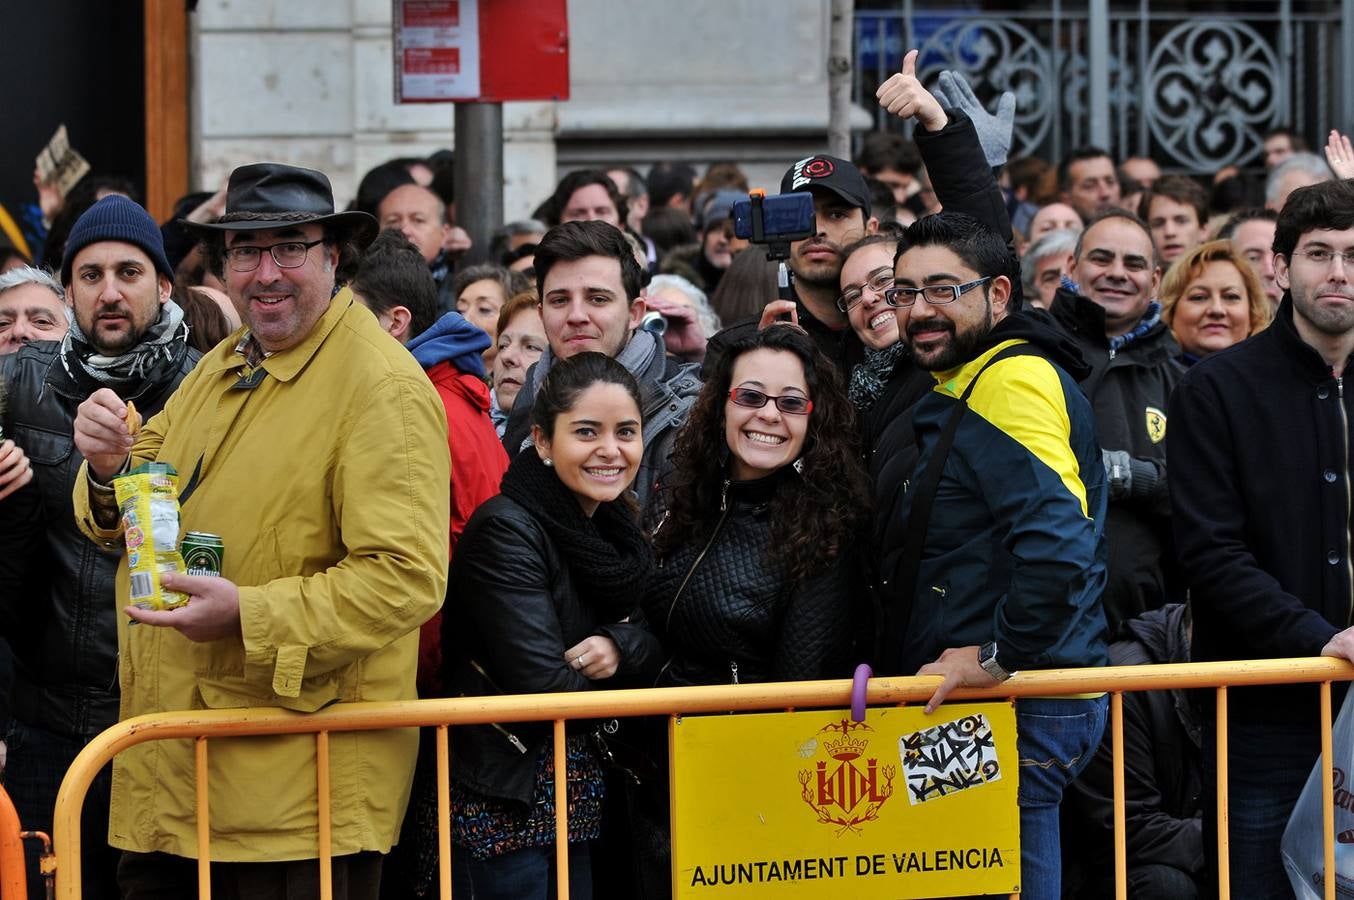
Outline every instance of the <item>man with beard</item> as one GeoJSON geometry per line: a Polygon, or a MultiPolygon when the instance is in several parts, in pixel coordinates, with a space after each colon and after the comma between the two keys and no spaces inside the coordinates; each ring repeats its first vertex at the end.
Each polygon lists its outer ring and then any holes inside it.
{"type": "MultiPolygon", "coordinates": [[[[1354,437],[1354,413],[1342,380],[1354,350],[1354,181],[1334,181],[1295,190],[1278,217],[1273,246],[1276,280],[1285,293],[1274,322],[1259,334],[1190,368],[1171,399],[1173,430],[1168,453],[1178,557],[1187,576],[1194,621],[1192,656],[1197,661],[1328,656],[1354,659],[1350,531],[1351,463],[1348,452],[1354,437]]],[[[1317,687],[1311,686],[1235,688],[1229,691],[1230,882],[1256,897],[1292,896],[1280,854],[1280,839],[1320,748],[1317,687]]],[[[1213,714],[1204,715],[1205,851],[1210,857],[1206,871],[1216,874],[1215,749],[1217,737],[1213,714]]],[[[1346,685],[1337,681],[1336,707],[1346,685]]],[[[1200,695],[1211,706],[1213,691],[1200,695]]]]}
{"type": "MultiPolygon", "coordinates": [[[[901,543],[907,561],[886,599],[884,665],[890,673],[944,676],[925,709],[931,714],[956,687],[993,687],[1018,670],[1106,665],[1105,624],[1099,601],[1105,578],[1103,555],[1106,485],[1090,406],[1074,379],[1086,371],[1078,351],[1058,331],[1008,307],[1018,277],[1004,240],[969,215],[942,212],[916,222],[906,230],[895,265],[895,286],[884,291],[916,363],[933,374],[937,385],[913,411],[920,455],[891,542],[901,543]]],[[[1057,899],[1061,874],[1058,808],[1065,787],[1089,759],[1103,731],[1107,700],[1104,695],[1091,698],[1020,698],[1016,703],[1020,782],[1022,895],[1057,899]]]]}
{"type": "MultiPolygon", "coordinates": [[[[448,558],[449,461],[446,417],[436,391],[414,358],[335,282],[346,256],[368,243],[377,225],[367,212],[335,212],[329,180],[317,171],[270,162],[238,167],[229,178],[225,212],[216,223],[196,226],[210,269],[222,279],[245,324],[237,340],[218,343],[134,438],[125,425],[126,405],[111,391],[97,391],[78,408],[75,439],[86,460],[74,485],[74,515],[84,533],[113,550],[125,542],[110,483],[117,474],[152,461],[180,472],[181,530],[217,533],[226,546],[219,576],[162,573],[163,587],[189,597],[185,605],[163,611],[131,605],[125,563],[116,578],[123,718],[164,711],[278,706],[306,714],[342,700],[413,700],[419,628],[444,600],[448,558]]],[[[315,741],[301,734],[213,743],[209,793],[213,892],[227,897],[318,896],[315,741]]],[[[154,741],[127,749],[114,760],[109,841],[124,851],[116,875],[124,899],[194,896],[198,878],[193,749],[189,741],[154,741]]],[[[334,740],[328,760],[335,791],[331,834],[333,883],[348,900],[376,900],[383,857],[395,841],[409,795],[418,733],[397,729],[358,732],[334,740]]]]}
{"type": "Polygon", "coordinates": [[[811,237],[791,244],[789,268],[792,273],[796,319],[814,338],[820,349],[846,373],[864,358],[862,345],[850,327],[846,314],[837,307],[843,247],[878,230],[878,221],[872,217],[868,187],[858,169],[849,161],[826,155],[816,155],[797,161],[783,176],[780,193],[807,191],[813,196],[816,233],[811,237]]]}
{"type": "Polygon", "coordinates": [[[1160,283],[1160,268],[1148,226],[1130,212],[1115,209],[1089,222],[1073,252],[1071,271],[1055,294],[1050,312],[1078,346],[1092,370],[1081,386],[1092,404],[1109,484],[1108,542],[1109,572],[1103,603],[1113,638],[1121,637],[1123,622],[1164,604],[1174,584],[1170,535],[1170,502],[1167,484],[1167,400],[1184,370],[1176,360],[1181,353],[1154,300],[1160,283]]]}
{"type": "MultiPolygon", "coordinates": [[[[174,274],[165,256],[160,229],[142,207],[118,194],[99,200],[75,222],[68,240],[60,274],[75,317],[63,341],[34,341],[4,359],[1,375],[9,400],[3,428],[32,460],[35,489],[41,500],[33,551],[6,572],[14,581],[0,584],[0,629],[17,654],[5,782],[25,826],[50,832],[57,789],[70,763],[89,740],[118,720],[117,617],[114,582],[122,552],[90,542],[77,528],[70,498],[84,457],[73,441],[78,404],[104,388],[121,402],[133,401],[146,418],[157,413],[200,356],[188,346],[182,310],[170,299],[174,274]]],[[[109,778],[99,776],[86,801],[82,831],[86,897],[114,897],[116,853],[108,847],[109,778]]],[[[30,896],[42,895],[36,848],[30,841],[28,879],[30,896]]]]}

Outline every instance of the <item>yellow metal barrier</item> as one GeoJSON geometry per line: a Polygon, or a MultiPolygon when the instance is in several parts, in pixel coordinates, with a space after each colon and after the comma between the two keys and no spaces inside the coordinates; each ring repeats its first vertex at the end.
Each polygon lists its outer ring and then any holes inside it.
{"type": "MultiPolygon", "coordinates": [[[[80,816],[85,795],[97,772],[120,751],[149,740],[192,739],[196,740],[200,898],[210,898],[207,792],[207,741],[214,738],[309,733],[316,735],[319,804],[318,847],[322,897],[331,898],[330,875],[328,737],[329,733],[417,726],[437,727],[438,793],[441,897],[451,897],[447,726],[530,721],[554,722],[557,873],[559,899],[568,900],[567,815],[565,721],[580,719],[849,706],[849,680],[443,699],[400,702],[340,704],[310,715],[275,709],[204,710],[148,715],[122,722],[99,735],[81,752],[66,775],[57,798],[54,821],[58,898],[80,899],[80,816]]],[[[1354,679],[1354,664],[1328,657],[1024,672],[995,688],[955,690],[952,699],[983,700],[1052,696],[1103,691],[1111,694],[1114,800],[1116,897],[1126,900],[1122,711],[1122,692],[1191,688],[1217,689],[1218,842],[1220,898],[1229,899],[1227,819],[1227,687],[1271,684],[1320,683],[1325,867],[1325,898],[1335,900],[1333,773],[1331,753],[1331,682],[1354,679]]],[[[872,679],[866,698],[871,706],[926,701],[940,681],[937,676],[872,679]]],[[[0,866],[6,865],[0,841],[0,866]]]]}

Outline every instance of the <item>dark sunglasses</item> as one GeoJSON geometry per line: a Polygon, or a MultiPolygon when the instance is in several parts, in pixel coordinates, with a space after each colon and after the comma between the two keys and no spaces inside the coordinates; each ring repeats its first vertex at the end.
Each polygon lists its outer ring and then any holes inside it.
{"type": "Polygon", "coordinates": [[[805,397],[794,395],[771,396],[751,388],[740,387],[730,390],[728,397],[734,404],[747,408],[762,409],[768,401],[773,401],[780,412],[791,415],[807,415],[813,410],[813,403],[805,397]]]}

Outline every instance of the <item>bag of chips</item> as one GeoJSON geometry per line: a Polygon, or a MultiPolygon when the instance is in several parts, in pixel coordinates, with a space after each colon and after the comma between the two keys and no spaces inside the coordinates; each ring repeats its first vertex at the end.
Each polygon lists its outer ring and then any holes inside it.
{"type": "Polygon", "coordinates": [[[172,609],[189,602],[186,595],[163,588],[160,575],[166,572],[183,573],[185,569],[178,542],[180,510],[177,492],[177,473],[173,467],[164,463],[148,463],[114,479],[113,484],[121,518],[128,559],[131,604],[139,608],[153,610],[172,609]]]}

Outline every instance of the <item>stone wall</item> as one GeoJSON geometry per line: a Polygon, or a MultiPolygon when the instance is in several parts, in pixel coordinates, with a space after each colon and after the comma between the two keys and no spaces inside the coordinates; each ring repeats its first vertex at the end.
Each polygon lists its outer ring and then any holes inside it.
{"type": "MultiPolygon", "coordinates": [[[[823,148],[827,114],[826,88],[827,0],[629,0],[569,0],[571,99],[565,103],[505,103],[505,216],[523,218],[550,192],[561,172],[588,164],[634,163],[643,170],[654,160],[681,158],[700,164],[719,159],[739,160],[757,184],[773,189],[789,161],[823,148]]],[[[193,186],[214,189],[235,165],[266,159],[315,167],[330,175],[340,204],[352,197],[362,172],[394,156],[423,155],[454,144],[451,105],[393,103],[389,0],[201,0],[193,17],[193,186]]]]}

